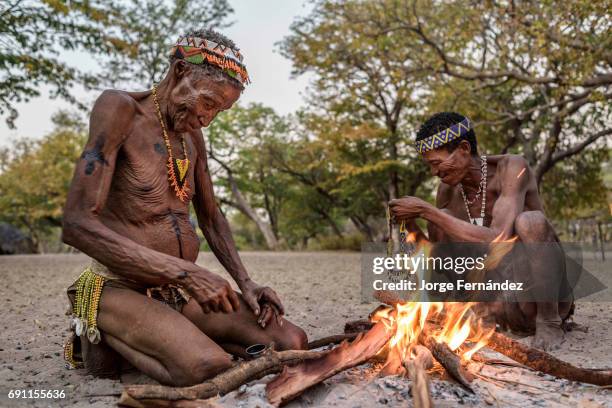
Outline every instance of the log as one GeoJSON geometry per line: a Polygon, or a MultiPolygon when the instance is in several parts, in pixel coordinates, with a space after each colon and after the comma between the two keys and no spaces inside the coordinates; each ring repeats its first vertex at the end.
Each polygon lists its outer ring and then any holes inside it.
{"type": "Polygon", "coordinates": [[[312,386],[323,381],[344,370],[364,363],[374,356],[389,340],[394,332],[394,327],[387,328],[388,321],[380,321],[374,325],[372,329],[356,338],[352,343],[345,342],[329,352],[323,357],[302,362],[298,365],[284,368],[281,374],[267,384],[266,389],[267,398],[272,405],[277,406],[288,402],[312,386]]]}
{"type": "Polygon", "coordinates": [[[402,375],[406,374],[405,369],[402,363],[402,358],[399,349],[396,347],[389,347],[386,351],[385,363],[381,370],[380,369],[379,375],[383,377],[395,375],[402,375]]]}
{"type": "Polygon", "coordinates": [[[415,408],[433,408],[433,403],[430,388],[430,381],[427,372],[433,365],[433,360],[432,353],[425,347],[420,345],[416,345],[413,350],[415,357],[412,359],[407,359],[403,361],[403,365],[407,371],[408,375],[412,382],[412,395],[415,408]]]}
{"type": "Polygon", "coordinates": [[[308,343],[308,349],[311,350],[321,347],[333,344],[338,344],[345,340],[353,341],[362,331],[359,332],[345,333],[344,334],[334,335],[329,336],[316,340],[312,341],[308,343]]]}
{"type": "Polygon", "coordinates": [[[358,333],[370,330],[374,324],[368,319],[358,319],[360,320],[350,321],[345,323],[344,329],[344,333],[358,333]]]}
{"type": "Polygon", "coordinates": [[[419,342],[430,350],[435,359],[443,366],[448,374],[467,390],[472,393],[474,392],[470,384],[473,380],[473,376],[465,370],[461,363],[461,358],[451,351],[447,344],[437,342],[434,337],[429,334],[429,330],[424,329],[419,336],[419,342]]]}
{"type": "Polygon", "coordinates": [[[122,400],[167,400],[171,401],[205,399],[219,395],[223,395],[237,388],[241,385],[263,377],[267,375],[280,372],[285,365],[296,364],[309,359],[314,359],[324,356],[328,351],[315,351],[293,350],[279,352],[269,349],[259,358],[244,362],[235,366],[211,379],[199,384],[189,387],[174,387],[158,385],[134,385],[126,386],[122,395],[122,400]]]}
{"type": "Polygon", "coordinates": [[[607,386],[612,385],[612,371],[605,371],[579,368],[557,358],[541,350],[529,346],[496,332],[492,336],[489,341],[487,347],[500,353],[532,369],[561,378],[586,383],[602,386],[607,386]]]}

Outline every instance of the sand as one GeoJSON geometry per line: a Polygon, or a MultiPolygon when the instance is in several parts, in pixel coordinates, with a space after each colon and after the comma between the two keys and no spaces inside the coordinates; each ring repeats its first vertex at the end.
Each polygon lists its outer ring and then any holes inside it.
{"type": "MultiPolygon", "coordinates": [[[[46,407],[50,406],[99,407],[114,406],[122,386],[120,381],[96,379],[84,374],[83,370],[66,370],[60,350],[67,333],[68,317],[64,315],[67,304],[64,290],[76,277],[88,259],[82,255],[0,256],[0,296],[2,308],[0,315],[0,407],[46,407]],[[10,389],[31,390],[64,390],[64,399],[8,399],[10,389]]],[[[284,301],[288,318],[305,329],[310,339],[341,333],[346,321],[365,317],[374,305],[360,303],[359,253],[294,253],[245,252],[242,257],[253,279],[274,288],[284,301]]],[[[433,379],[432,391],[437,406],[596,407],[612,406],[612,392],[597,387],[560,380],[519,368],[483,366],[481,374],[520,383],[475,381],[476,395],[469,395],[453,383],[437,378],[433,379]]],[[[396,377],[379,378],[375,367],[368,364],[340,374],[310,390],[288,406],[293,407],[323,406],[356,407],[382,406],[397,407],[411,406],[410,381],[396,377]]],[[[575,320],[590,327],[588,333],[571,332],[555,355],[576,365],[594,368],[612,368],[612,302],[578,302],[575,320]]],[[[214,401],[217,406],[266,407],[263,382],[259,381],[214,401]]],[[[198,263],[221,273],[221,268],[211,254],[201,254],[198,263]]],[[[593,268],[610,287],[610,272],[595,262],[593,268]]],[[[126,375],[122,381],[143,381],[126,375]]]]}

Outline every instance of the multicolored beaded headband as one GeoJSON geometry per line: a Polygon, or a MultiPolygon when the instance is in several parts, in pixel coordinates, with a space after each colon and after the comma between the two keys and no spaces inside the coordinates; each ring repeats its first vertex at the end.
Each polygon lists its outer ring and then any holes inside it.
{"type": "Polygon", "coordinates": [[[421,154],[438,148],[466,134],[472,129],[472,125],[469,119],[465,118],[464,120],[449,127],[433,135],[415,142],[415,149],[421,154]]]}
{"type": "Polygon", "coordinates": [[[244,84],[250,83],[246,67],[242,62],[243,58],[242,54],[236,49],[231,48],[203,38],[195,37],[180,37],[171,49],[170,54],[176,58],[182,59],[190,63],[199,65],[205,62],[223,69],[227,74],[244,84]]]}

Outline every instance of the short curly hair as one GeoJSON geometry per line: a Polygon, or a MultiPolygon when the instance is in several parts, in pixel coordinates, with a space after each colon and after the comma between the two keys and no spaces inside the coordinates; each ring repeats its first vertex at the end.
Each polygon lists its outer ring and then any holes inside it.
{"type": "MultiPolygon", "coordinates": [[[[190,30],[181,35],[181,37],[196,37],[203,38],[233,49],[238,50],[237,46],[232,40],[220,33],[210,28],[206,28],[204,29],[190,30]]],[[[242,91],[244,87],[242,83],[222,70],[222,69],[214,65],[204,62],[205,63],[195,65],[206,75],[216,82],[227,82],[238,88],[242,91]]],[[[169,60],[171,65],[180,58],[170,55],[169,60]]]]}
{"type": "MultiPolygon", "coordinates": [[[[417,133],[416,140],[418,141],[431,136],[453,125],[465,120],[465,116],[455,112],[439,112],[432,116],[423,123],[417,133]]],[[[474,130],[470,129],[467,133],[456,139],[455,139],[439,148],[445,148],[450,152],[454,151],[458,146],[462,140],[467,140],[470,144],[472,155],[478,155],[478,149],[476,137],[474,130]]]]}

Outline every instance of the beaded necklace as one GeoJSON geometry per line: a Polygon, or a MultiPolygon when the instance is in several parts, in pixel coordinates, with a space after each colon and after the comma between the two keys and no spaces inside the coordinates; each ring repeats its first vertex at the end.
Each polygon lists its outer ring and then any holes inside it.
{"type": "Polygon", "coordinates": [[[174,190],[177,197],[183,202],[187,201],[189,189],[186,177],[189,166],[189,160],[187,157],[184,135],[181,135],[181,142],[183,153],[183,159],[174,159],[172,149],[159,104],[157,98],[157,85],[154,85],[152,90],[153,100],[156,108],[157,114],[162,130],[164,140],[168,153],[167,165],[170,184],[174,190]]]}
{"type": "Polygon", "coordinates": [[[486,201],[487,177],[487,163],[486,154],[481,157],[481,178],[478,191],[476,195],[473,200],[469,201],[467,199],[463,187],[461,183],[459,183],[459,189],[463,199],[470,223],[475,224],[473,225],[483,226],[484,224],[486,201]],[[481,206],[480,217],[472,218],[469,206],[477,200],[482,192],[481,206]]]}

